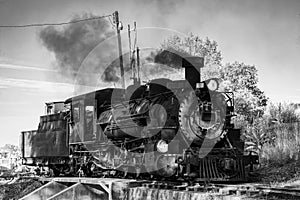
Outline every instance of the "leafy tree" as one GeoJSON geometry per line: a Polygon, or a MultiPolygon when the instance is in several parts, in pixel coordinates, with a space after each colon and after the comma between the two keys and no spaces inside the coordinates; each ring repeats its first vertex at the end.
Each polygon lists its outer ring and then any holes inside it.
{"type": "Polygon", "coordinates": [[[11,155],[20,155],[20,150],[18,146],[10,144],[5,144],[4,146],[0,148],[1,151],[5,151],[9,153],[11,155]]]}
{"type": "Polygon", "coordinates": [[[199,36],[192,33],[190,33],[187,37],[183,38],[178,37],[180,36],[175,35],[166,40],[162,45],[163,48],[167,49],[167,48],[171,47],[180,52],[183,52],[190,55],[205,57],[205,66],[208,66],[214,64],[221,65],[221,61],[222,59],[221,52],[217,49],[217,45],[218,46],[216,41],[212,41],[207,38],[204,40],[199,37],[199,36]]]}
{"type": "Polygon", "coordinates": [[[182,38],[176,35],[169,38],[162,44],[162,49],[175,53],[170,54],[163,50],[156,55],[157,60],[165,63],[162,64],[168,64],[172,65],[175,60],[176,65],[180,65],[178,57],[176,57],[176,53],[181,56],[200,56],[205,58],[204,68],[201,71],[202,80],[215,77],[221,79],[223,87],[222,90],[229,91],[233,91],[235,94],[235,106],[241,126],[246,121],[253,123],[253,118],[262,116],[264,112],[268,100],[263,91],[258,88],[258,76],[256,67],[237,62],[229,63],[222,67],[222,58],[221,51],[218,50],[218,45],[216,41],[212,41],[208,38],[204,39],[200,39],[198,35],[191,33],[186,37],[182,38]]]}
{"type": "Polygon", "coordinates": [[[265,96],[264,92],[259,89],[257,83],[258,85],[258,79],[257,70],[255,66],[247,65],[243,63],[236,62],[230,63],[223,67],[221,73],[221,78],[224,84],[224,89],[227,91],[235,91],[235,105],[237,114],[245,116],[247,121],[252,123],[254,118],[262,116],[266,107],[268,98],[265,96]]]}
{"type": "MultiPolygon", "coordinates": [[[[178,59],[174,59],[174,56],[166,54],[164,50],[167,50],[171,52],[174,52],[182,57],[189,56],[199,56],[205,58],[204,63],[204,67],[201,72],[202,72],[201,76],[204,81],[209,78],[218,77],[220,76],[221,63],[222,59],[221,53],[218,49],[218,45],[216,41],[212,41],[208,38],[202,39],[197,35],[190,33],[187,37],[182,38],[177,35],[175,35],[169,38],[161,45],[162,51],[157,54],[156,58],[159,58],[161,55],[168,64],[172,63],[174,60],[178,61],[178,59]]],[[[177,63],[175,64],[181,66],[181,63],[177,63]]]]}

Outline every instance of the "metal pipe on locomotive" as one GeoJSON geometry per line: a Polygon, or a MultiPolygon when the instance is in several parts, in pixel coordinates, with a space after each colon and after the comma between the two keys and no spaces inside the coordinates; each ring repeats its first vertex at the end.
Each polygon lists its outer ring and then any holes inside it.
{"type": "Polygon", "coordinates": [[[117,88],[108,88],[70,98],[65,101],[47,104],[47,114],[40,117],[39,128],[35,131],[24,131],[21,135],[23,164],[27,165],[48,167],[52,174],[56,176],[76,176],[80,175],[101,177],[105,176],[120,177],[169,179],[225,181],[247,181],[248,172],[252,170],[254,164],[258,164],[258,155],[244,151],[244,142],[240,139],[241,129],[235,129],[231,121],[234,116],[234,102],[232,93],[218,91],[218,79],[211,79],[200,82],[200,69],[203,65],[203,58],[197,57],[183,58],[183,66],[185,70],[185,80],[155,79],[144,85],[134,84],[129,86],[125,89],[117,88]]]}

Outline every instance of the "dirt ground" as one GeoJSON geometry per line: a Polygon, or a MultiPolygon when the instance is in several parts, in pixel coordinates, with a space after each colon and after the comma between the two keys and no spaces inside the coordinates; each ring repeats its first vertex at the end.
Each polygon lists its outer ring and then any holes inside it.
{"type": "Polygon", "coordinates": [[[37,188],[43,185],[40,182],[33,180],[26,179],[24,180],[21,179],[15,182],[15,183],[3,185],[0,185],[0,199],[3,200],[16,200],[35,190],[37,188]]]}
{"type": "MultiPolygon", "coordinates": [[[[262,183],[269,184],[275,186],[284,186],[287,184],[291,184],[300,180],[300,163],[298,162],[289,162],[291,163],[286,163],[282,165],[271,165],[261,167],[257,172],[259,173],[260,177],[260,182],[262,183]]],[[[300,189],[300,184],[299,187],[300,189]]]]}

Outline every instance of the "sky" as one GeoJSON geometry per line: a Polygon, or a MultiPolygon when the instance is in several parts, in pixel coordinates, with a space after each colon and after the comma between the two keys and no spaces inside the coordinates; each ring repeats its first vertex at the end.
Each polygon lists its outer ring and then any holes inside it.
{"type": "MultiPolygon", "coordinates": [[[[136,20],[138,28],[138,43],[140,47],[155,47],[166,38],[174,33],[185,35],[191,32],[197,34],[202,38],[208,38],[216,41],[223,57],[223,64],[236,61],[251,65],[255,65],[258,70],[259,80],[259,86],[273,102],[291,102],[300,103],[300,54],[300,0],[294,0],[167,0],[163,1],[155,0],[131,0],[127,1],[105,0],[47,0],[0,0],[0,25],[19,25],[37,23],[57,23],[70,21],[74,16],[89,13],[99,16],[110,14],[117,10],[124,27],[122,32],[123,44],[127,39],[127,24],[132,24],[136,20]]],[[[74,87],[75,81],[65,77],[54,67],[60,64],[53,52],[49,50],[40,38],[40,32],[44,27],[32,27],[28,28],[0,28],[0,118],[1,132],[0,147],[7,143],[18,144],[20,131],[37,129],[39,117],[45,113],[44,102],[65,100],[75,94],[74,87]]],[[[71,41],[76,43],[75,39],[71,41]]]]}

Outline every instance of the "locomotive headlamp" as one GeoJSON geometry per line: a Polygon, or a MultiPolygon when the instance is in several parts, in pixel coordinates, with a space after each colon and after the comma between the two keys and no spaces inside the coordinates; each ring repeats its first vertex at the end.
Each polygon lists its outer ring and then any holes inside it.
{"type": "Polygon", "coordinates": [[[182,163],[183,162],[183,158],[181,157],[180,156],[177,160],[177,163],[182,163]]]}
{"type": "Polygon", "coordinates": [[[168,145],[165,140],[159,140],[157,144],[156,143],[156,148],[158,152],[162,153],[166,153],[168,150],[168,145]]]}
{"type": "Polygon", "coordinates": [[[206,83],[208,88],[208,89],[214,91],[218,89],[219,85],[218,81],[216,80],[218,79],[209,79],[209,81],[208,79],[206,83]]]}

